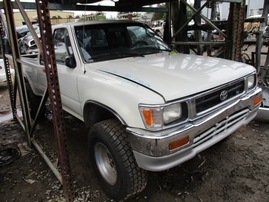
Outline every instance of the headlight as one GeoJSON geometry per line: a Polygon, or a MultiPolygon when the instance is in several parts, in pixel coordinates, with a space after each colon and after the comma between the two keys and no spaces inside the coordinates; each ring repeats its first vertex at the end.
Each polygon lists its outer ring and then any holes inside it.
{"type": "Polygon", "coordinates": [[[174,103],[176,104],[169,105],[165,107],[164,106],[163,114],[163,118],[164,124],[167,124],[172,122],[176,120],[181,118],[182,114],[182,108],[180,103],[174,103]]]}
{"type": "Polygon", "coordinates": [[[184,101],[184,103],[185,104],[177,102],[179,103],[173,103],[168,105],[152,106],[140,105],[139,108],[143,121],[146,127],[147,128],[153,130],[158,130],[164,128],[162,127],[171,123],[182,119],[184,114],[185,114],[184,121],[187,117],[186,112],[187,114],[187,105],[184,101]]]}
{"type": "Polygon", "coordinates": [[[247,78],[247,86],[248,90],[253,88],[255,86],[256,80],[256,75],[254,74],[250,76],[247,78]]]}

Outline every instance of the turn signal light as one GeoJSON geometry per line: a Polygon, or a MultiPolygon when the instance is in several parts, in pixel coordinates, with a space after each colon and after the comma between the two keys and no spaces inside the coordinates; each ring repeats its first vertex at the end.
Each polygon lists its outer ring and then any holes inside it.
{"type": "Polygon", "coordinates": [[[257,97],[254,101],[254,104],[255,106],[261,103],[262,99],[262,96],[257,97]]]}
{"type": "Polygon", "coordinates": [[[143,110],[143,114],[146,122],[148,126],[152,126],[154,122],[153,111],[151,110],[143,110]]]}
{"type": "Polygon", "coordinates": [[[183,138],[170,143],[169,146],[169,150],[173,150],[178,148],[189,143],[189,137],[187,136],[183,138]]]}

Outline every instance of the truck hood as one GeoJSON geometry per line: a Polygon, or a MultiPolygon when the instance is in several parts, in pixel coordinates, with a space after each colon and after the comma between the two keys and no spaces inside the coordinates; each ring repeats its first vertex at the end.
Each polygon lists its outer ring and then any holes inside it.
{"type": "Polygon", "coordinates": [[[109,75],[118,77],[129,82],[131,81],[137,84],[145,87],[159,94],[167,101],[173,100],[207,90],[234,80],[247,75],[255,71],[252,66],[233,61],[216,58],[181,54],[173,54],[161,53],[163,54],[149,55],[142,57],[128,58],[104,62],[100,67],[100,63],[96,66],[96,70],[109,75]]]}

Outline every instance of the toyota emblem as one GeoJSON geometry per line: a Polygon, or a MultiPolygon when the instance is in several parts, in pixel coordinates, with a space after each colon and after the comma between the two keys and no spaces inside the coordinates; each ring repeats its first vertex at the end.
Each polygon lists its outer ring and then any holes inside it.
{"type": "Polygon", "coordinates": [[[228,91],[225,90],[221,92],[220,95],[220,100],[222,101],[226,100],[226,99],[228,96],[228,91]]]}

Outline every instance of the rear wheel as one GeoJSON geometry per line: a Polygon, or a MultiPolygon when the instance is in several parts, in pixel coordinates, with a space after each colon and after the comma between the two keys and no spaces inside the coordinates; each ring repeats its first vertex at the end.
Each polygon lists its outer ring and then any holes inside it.
{"type": "Polygon", "coordinates": [[[103,188],[107,193],[110,197],[116,200],[120,200],[128,198],[142,191],[145,187],[147,183],[147,171],[142,169],[137,166],[130,144],[127,139],[127,135],[124,127],[116,120],[105,120],[94,125],[89,132],[89,136],[88,140],[90,156],[93,166],[96,172],[100,182],[103,188]]]}

